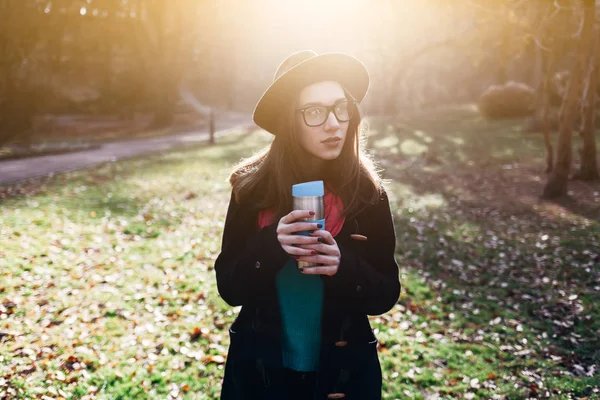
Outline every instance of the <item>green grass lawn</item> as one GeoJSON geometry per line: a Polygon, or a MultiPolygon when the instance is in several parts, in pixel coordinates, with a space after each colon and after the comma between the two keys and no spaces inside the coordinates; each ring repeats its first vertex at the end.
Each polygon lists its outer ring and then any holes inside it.
{"type": "MultiPolygon", "coordinates": [[[[384,399],[443,399],[600,398],[600,184],[570,182],[570,197],[551,203],[538,200],[545,181],[542,136],[522,133],[523,120],[486,122],[467,109],[408,118],[371,119],[369,143],[387,178],[396,227],[402,294],[394,309],[385,315],[369,317],[378,338],[384,381],[384,399]]],[[[213,265],[218,252],[230,188],[226,179],[232,164],[269,143],[272,135],[258,131],[251,134],[231,134],[214,147],[200,146],[185,151],[112,163],[85,171],[73,172],[0,190],[0,398],[48,398],[148,399],[163,398],[218,399],[228,343],[227,328],[238,313],[217,296],[213,265]]]]}

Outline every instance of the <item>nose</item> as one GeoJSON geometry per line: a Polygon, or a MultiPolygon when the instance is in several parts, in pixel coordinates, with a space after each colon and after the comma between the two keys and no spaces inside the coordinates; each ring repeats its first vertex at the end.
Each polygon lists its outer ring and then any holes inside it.
{"type": "Polygon", "coordinates": [[[325,132],[326,131],[336,131],[340,126],[338,121],[336,117],[333,112],[334,111],[330,111],[327,119],[324,125],[325,132]]]}

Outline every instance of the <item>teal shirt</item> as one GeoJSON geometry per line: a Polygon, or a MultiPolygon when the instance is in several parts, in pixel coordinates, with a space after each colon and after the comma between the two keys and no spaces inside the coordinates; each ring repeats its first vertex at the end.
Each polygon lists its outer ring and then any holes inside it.
{"type": "Polygon", "coordinates": [[[299,371],[316,371],[318,366],[321,336],[321,322],[323,291],[323,283],[319,275],[306,275],[297,270],[297,261],[291,257],[278,273],[276,277],[276,284],[280,307],[282,322],[282,354],[284,367],[299,371]]]}

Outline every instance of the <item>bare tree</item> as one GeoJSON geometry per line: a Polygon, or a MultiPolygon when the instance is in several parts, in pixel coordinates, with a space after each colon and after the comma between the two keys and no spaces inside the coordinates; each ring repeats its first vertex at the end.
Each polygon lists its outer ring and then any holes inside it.
{"type": "Polygon", "coordinates": [[[556,5],[549,2],[540,6],[538,10],[538,20],[542,21],[538,26],[536,30],[531,32],[531,39],[536,44],[537,56],[537,71],[540,77],[537,88],[535,121],[539,121],[544,139],[546,154],[546,173],[552,172],[554,161],[554,153],[550,135],[549,116],[551,96],[551,79],[553,75],[560,47],[557,37],[551,33],[551,28],[556,21],[554,19],[560,9],[556,8],[556,5]]]}
{"type": "Polygon", "coordinates": [[[31,129],[36,107],[41,96],[36,96],[35,92],[38,88],[33,83],[31,70],[36,67],[35,60],[30,57],[38,42],[41,32],[41,20],[43,16],[35,2],[29,1],[16,2],[8,0],[2,0],[0,4],[0,145],[7,143],[19,137],[27,134],[31,129]]]}
{"type": "Polygon", "coordinates": [[[546,173],[551,173],[553,166],[553,150],[549,130],[548,117],[550,105],[550,81],[553,61],[554,57],[551,53],[541,49],[541,55],[542,81],[538,90],[538,96],[537,94],[538,103],[537,108],[539,113],[546,151],[546,173]]]}
{"type": "Polygon", "coordinates": [[[137,1],[139,11],[137,36],[144,65],[148,74],[148,82],[152,82],[153,87],[152,94],[154,119],[151,126],[157,127],[170,125],[173,119],[176,105],[179,98],[179,86],[184,74],[186,67],[193,59],[193,37],[196,32],[194,28],[199,9],[199,2],[190,0],[171,2],[164,0],[144,1],[137,1]]]}
{"type": "Polygon", "coordinates": [[[598,171],[595,134],[596,128],[596,108],[597,86],[598,71],[597,56],[599,45],[597,37],[598,28],[592,39],[594,43],[590,47],[595,50],[590,53],[587,65],[586,82],[583,97],[583,103],[581,109],[582,113],[582,126],[580,134],[580,157],[581,161],[579,170],[574,174],[573,179],[588,180],[588,181],[600,179],[600,175],[598,171]]]}
{"type": "Polygon", "coordinates": [[[582,0],[583,8],[583,15],[582,22],[578,31],[578,56],[570,76],[568,87],[563,99],[560,114],[560,122],[556,161],[553,170],[543,191],[542,198],[556,198],[567,194],[567,187],[572,161],[572,128],[577,116],[579,101],[582,91],[586,66],[590,52],[594,52],[590,44],[593,38],[595,17],[595,0],[582,0]]]}

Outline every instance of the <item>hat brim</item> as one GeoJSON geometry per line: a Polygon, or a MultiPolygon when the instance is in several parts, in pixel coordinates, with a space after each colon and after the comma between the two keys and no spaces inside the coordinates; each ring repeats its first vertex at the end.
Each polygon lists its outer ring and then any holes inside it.
{"type": "Polygon", "coordinates": [[[361,102],[365,96],[369,85],[369,76],[366,68],[357,58],[341,53],[326,53],[311,58],[300,63],[284,73],[270,85],[260,98],[253,112],[253,120],[258,126],[272,134],[276,134],[278,120],[281,114],[282,106],[290,100],[290,96],[295,95],[304,87],[310,84],[323,81],[336,81],[352,94],[357,103],[361,102]]]}

